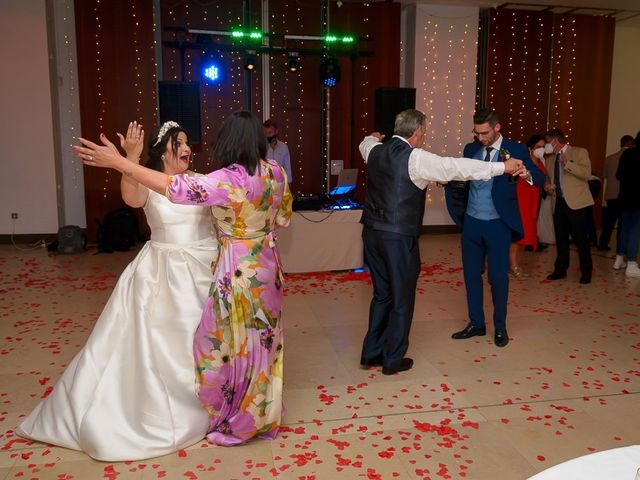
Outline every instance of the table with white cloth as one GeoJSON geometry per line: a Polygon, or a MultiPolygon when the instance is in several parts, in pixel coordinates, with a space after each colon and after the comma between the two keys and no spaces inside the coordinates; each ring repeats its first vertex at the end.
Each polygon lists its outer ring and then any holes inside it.
{"type": "Polygon", "coordinates": [[[636,473],[640,467],[640,445],[635,445],[594,453],[573,459],[549,468],[529,478],[529,480],[636,480],[636,473]]]}
{"type": "Polygon", "coordinates": [[[288,273],[316,272],[323,271],[356,269],[363,267],[362,225],[360,221],[362,210],[352,210],[318,211],[294,211],[288,228],[281,228],[276,231],[278,245],[284,271],[288,273]]]}

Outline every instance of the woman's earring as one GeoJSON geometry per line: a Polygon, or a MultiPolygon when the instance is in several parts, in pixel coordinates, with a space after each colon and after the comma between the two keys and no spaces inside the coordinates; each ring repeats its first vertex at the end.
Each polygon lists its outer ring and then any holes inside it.
{"type": "Polygon", "coordinates": [[[164,161],[165,159],[165,155],[163,155],[165,154],[161,155],[161,160],[164,161]]]}

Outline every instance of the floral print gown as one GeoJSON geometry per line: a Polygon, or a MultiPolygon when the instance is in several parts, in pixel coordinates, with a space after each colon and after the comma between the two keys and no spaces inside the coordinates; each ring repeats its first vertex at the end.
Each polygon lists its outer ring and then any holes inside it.
{"type": "Polygon", "coordinates": [[[281,319],[283,295],[283,275],[273,233],[276,226],[287,226],[291,216],[292,199],[283,169],[274,161],[261,161],[253,177],[242,166],[233,165],[202,177],[172,176],[166,194],[173,203],[211,205],[218,234],[220,246],[219,260],[214,268],[212,284],[194,340],[194,353],[196,368],[196,389],[199,400],[209,410],[210,422],[207,438],[212,443],[228,446],[243,443],[255,436],[274,439],[280,427],[282,412],[283,334],[281,319]]]}

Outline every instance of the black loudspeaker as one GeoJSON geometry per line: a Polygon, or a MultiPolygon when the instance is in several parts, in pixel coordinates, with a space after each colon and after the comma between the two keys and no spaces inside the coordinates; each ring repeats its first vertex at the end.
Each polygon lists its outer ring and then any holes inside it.
{"type": "Polygon", "coordinates": [[[58,231],[57,238],[55,242],[57,251],[58,253],[67,254],[71,254],[80,253],[86,250],[87,242],[87,236],[79,226],[71,225],[61,227],[58,231]]]}
{"type": "Polygon", "coordinates": [[[190,144],[196,145],[201,143],[200,97],[199,82],[159,81],[159,108],[160,124],[172,120],[177,122],[187,133],[190,144]]]}
{"type": "Polygon", "coordinates": [[[393,135],[395,119],[396,115],[402,111],[408,109],[415,109],[416,93],[416,88],[403,88],[383,87],[375,89],[375,119],[374,117],[375,130],[385,135],[386,140],[390,139],[393,135]]]}

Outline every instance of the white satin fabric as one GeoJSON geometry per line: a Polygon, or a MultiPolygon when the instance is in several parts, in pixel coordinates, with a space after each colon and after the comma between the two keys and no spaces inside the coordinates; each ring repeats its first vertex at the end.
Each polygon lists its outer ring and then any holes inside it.
{"type": "Polygon", "coordinates": [[[212,232],[211,212],[208,208],[172,204],[163,196],[151,191],[144,210],[152,232],[151,238],[124,271],[85,345],[72,361],[48,397],[39,404],[17,429],[18,434],[28,438],[85,452],[95,459],[108,461],[135,460],[164,455],[193,444],[204,438],[209,424],[209,416],[195,396],[195,379],[192,343],[211,281],[211,263],[217,259],[217,242],[212,232]]]}

